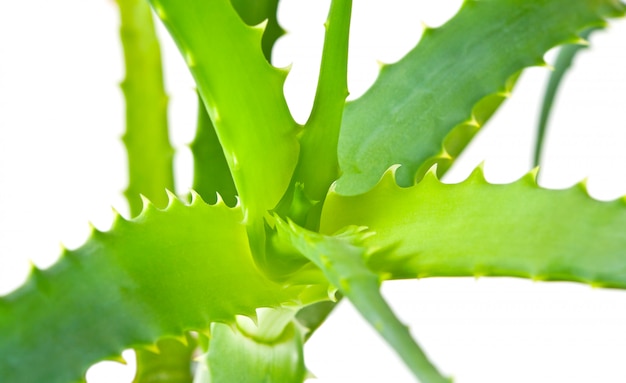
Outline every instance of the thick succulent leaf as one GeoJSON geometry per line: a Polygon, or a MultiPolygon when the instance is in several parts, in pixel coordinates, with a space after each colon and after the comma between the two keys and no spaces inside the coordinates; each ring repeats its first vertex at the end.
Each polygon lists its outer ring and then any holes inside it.
{"type": "Polygon", "coordinates": [[[376,234],[365,240],[368,246],[380,249],[370,259],[369,266],[390,278],[409,278],[435,276],[508,276],[530,278],[538,280],[557,280],[583,282],[596,286],[626,288],[626,208],[624,199],[606,202],[590,199],[582,184],[566,190],[548,190],[537,187],[535,171],[514,183],[503,185],[494,185],[486,183],[481,169],[477,169],[468,179],[459,184],[442,184],[431,170],[420,183],[409,188],[397,187],[392,171],[388,172],[374,189],[363,195],[349,197],[330,192],[322,216],[322,232],[331,233],[347,225],[356,224],[366,226],[376,234]]]}
{"type": "Polygon", "coordinates": [[[301,152],[298,167],[296,171],[296,179],[303,184],[306,194],[313,200],[319,201],[323,199],[331,183],[336,180],[339,174],[339,168],[337,156],[337,148],[341,123],[345,100],[348,95],[347,77],[348,45],[352,0],[334,0],[331,4],[327,20],[325,24],[326,32],[317,88],[312,111],[308,121],[305,125],[301,141],[301,152]]]}
{"type": "Polygon", "coordinates": [[[326,236],[306,230],[292,223],[288,224],[278,219],[277,224],[278,234],[309,259],[322,270],[328,280],[345,295],[363,316],[395,350],[419,380],[424,383],[438,383],[451,382],[439,373],[412,337],[407,327],[400,322],[380,293],[379,276],[366,266],[367,250],[361,243],[368,234],[361,229],[352,227],[335,236],[326,236]]]}
{"type": "MultiPolygon", "coordinates": [[[[167,203],[166,189],[173,190],[174,186],[172,157],[173,151],[168,139],[168,128],[166,112],[167,97],[164,90],[159,43],[154,28],[152,12],[148,3],[143,0],[118,0],[121,23],[121,39],[123,44],[126,72],[126,78],[122,84],[126,105],[126,128],[124,139],[128,155],[129,185],[125,193],[133,217],[140,214],[143,205],[140,195],[144,195],[162,207],[167,203]]],[[[193,345],[186,347],[176,340],[162,339],[159,345],[159,354],[140,349],[136,350],[137,362],[137,371],[133,383],[158,382],[157,378],[180,383],[191,382],[190,359],[193,345]]]]}
{"type": "Polygon", "coordinates": [[[599,28],[596,27],[587,29],[581,33],[581,37],[582,41],[576,44],[567,44],[560,48],[554,67],[544,94],[540,116],[538,126],[537,137],[534,154],[534,166],[540,166],[540,160],[548,125],[548,121],[552,110],[553,103],[564,76],[572,64],[575,57],[580,50],[588,46],[587,40],[591,33],[599,28]]]}
{"type": "Polygon", "coordinates": [[[100,360],[117,357],[123,349],[153,344],[158,338],[182,335],[185,330],[207,331],[211,322],[233,322],[236,315],[254,316],[258,307],[274,307],[295,302],[303,288],[295,286],[287,287],[267,280],[255,265],[250,252],[241,208],[229,208],[223,204],[207,205],[198,196],[189,207],[172,197],[164,212],[149,204],[138,218],[128,221],[118,216],[109,232],[94,231],[90,239],[78,250],[66,251],[55,265],[45,270],[35,269],[25,285],[0,300],[0,377],[9,382],[67,382],[79,379],[90,365],[100,360]]]}
{"type": "Polygon", "coordinates": [[[466,0],[458,14],[440,28],[425,30],[419,44],[397,63],[383,67],[375,84],[360,98],[346,105],[339,142],[339,163],[343,173],[337,184],[337,192],[347,195],[362,193],[370,189],[390,165],[401,164],[396,180],[403,186],[411,185],[418,170],[434,156],[447,156],[442,147],[446,137],[453,128],[466,125],[470,127],[478,125],[489,116],[509,91],[516,76],[525,67],[542,64],[545,52],[557,45],[579,40],[577,33],[588,27],[604,23],[604,18],[622,14],[624,5],[614,0],[492,0],[486,1],[466,0]]]}
{"type": "Polygon", "coordinates": [[[218,194],[228,206],[235,206],[237,202],[237,191],[221,145],[217,136],[211,120],[201,99],[199,98],[196,135],[190,146],[194,160],[194,166],[193,189],[207,202],[213,204],[218,201],[218,194]]]}
{"type": "Polygon", "coordinates": [[[252,222],[256,234],[261,235],[263,228],[259,218],[278,203],[288,186],[298,158],[299,146],[296,136],[298,129],[289,111],[283,95],[283,88],[286,72],[273,67],[266,61],[261,49],[262,28],[249,27],[241,19],[228,0],[193,0],[182,2],[175,0],[151,0],[151,4],[174,38],[194,77],[200,93],[213,124],[232,173],[237,190],[240,196],[246,222],[252,222]]]}
{"type": "Polygon", "coordinates": [[[136,215],[140,213],[142,208],[141,193],[151,199],[157,206],[164,207],[167,203],[165,189],[174,190],[173,165],[173,150],[168,139],[167,106],[167,97],[164,90],[160,49],[154,28],[151,9],[145,0],[118,0],[121,22],[120,34],[124,53],[126,76],[121,85],[126,100],[126,129],[123,139],[127,149],[129,170],[129,184],[125,194],[129,202],[131,214],[136,215]]]}
{"type": "Polygon", "coordinates": [[[236,326],[229,326],[217,323],[212,325],[209,351],[200,358],[199,373],[195,381],[197,383],[228,383],[232,382],[251,383],[263,382],[272,383],[294,383],[303,382],[307,374],[304,362],[302,329],[293,322],[294,310],[268,310],[259,312],[258,320],[255,324],[249,319],[238,320],[236,326]]]}

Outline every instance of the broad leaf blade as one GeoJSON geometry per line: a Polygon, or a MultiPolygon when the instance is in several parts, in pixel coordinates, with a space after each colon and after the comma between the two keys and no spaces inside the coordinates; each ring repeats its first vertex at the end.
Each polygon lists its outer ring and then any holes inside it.
{"type": "Polygon", "coordinates": [[[337,192],[347,195],[353,195],[370,190],[390,165],[401,164],[397,177],[399,184],[406,186],[411,185],[418,170],[433,156],[447,156],[442,146],[446,137],[456,126],[479,125],[502,100],[489,101],[483,111],[474,107],[486,97],[505,96],[510,90],[511,82],[523,68],[543,63],[543,54],[556,45],[578,40],[577,33],[590,26],[602,24],[605,17],[621,15],[624,5],[614,0],[526,0],[493,0],[487,1],[467,0],[458,14],[440,28],[426,30],[417,46],[397,63],[384,67],[372,88],[361,97],[346,106],[339,143],[339,163],[343,174],[337,185],[337,192]]]}
{"type": "Polygon", "coordinates": [[[329,193],[322,218],[322,231],[329,233],[351,224],[364,225],[377,234],[367,239],[367,245],[380,249],[370,260],[369,266],[391,278],[408,278],[436,276],[508,276],[547,280],[561,280],[588,283],[596,286],[626,288],[626,208],[624,199],[608,202],[592,200],[581,185],[565,190],[548,190],[537,187],[534,172],[514,183],[505,185],[492,185],[485,181],[482,170],[478,169],[465,181],[459,184],[442,184],[431,171],[415,186],[408,188],[398,187],[390,170],[373,190],[363,195],[350,197],[329,193]]]}
{"type": "Polygon", "coordinates": [[[91,364],[104,359],[117,357],[123,349],[151,345],[160,338],[169,336],[179,337],[187,330],[207,331],[211,322],[233,323],[235,315],[253,316],[257,307],[275,307],[285,303],[294,304],[303,287],[279,285],[266,279],[254,264],[249,248],[241,208],[232,209],[222,204],[210,206],[197,198],[190,207],[173,198],[164,212],[149,205],[139,217],[129,222],[118,216],[110,232],[94,232],[86,244],[76,250],[65,252],[59,262],[49,269],[34,271],[24,286],[0,300],[0,377],[11,382],[56,382],[63,383],[81,378],[91,364]]]}
{"type": "MultiPolygon", "coordinates": [[[[201,95],[215,128],[233,176],[240,197],[246,221],[256,220],[276,205],[288,187],[298,157],[297,126],[290,114],[283,93],[283,85],[286,73],[271,66],[264,57],[261,48],[262,29],[249,27],[240,18],[228,0],[214,0],[210,1],[194,0],[182,2],[174,0],[152,0],[151,4],[174,38],[194,77],[201,95]]],[[[254,231],[261,233],[262,227],[257,223],[253,223],[258,228],[254,231]]]]}

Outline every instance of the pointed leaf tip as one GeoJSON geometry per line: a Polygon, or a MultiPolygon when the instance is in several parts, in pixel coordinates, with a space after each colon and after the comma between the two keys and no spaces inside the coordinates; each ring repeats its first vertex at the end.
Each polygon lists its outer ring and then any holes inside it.
{"type": "Polygon", "coordinates": [[[120,354],[118,355],[116,355],[108,357],[103,360],[107,361],[116,362],[121,364],[124,365],[128,365],[128,363],[126,359],[120,354]]]}

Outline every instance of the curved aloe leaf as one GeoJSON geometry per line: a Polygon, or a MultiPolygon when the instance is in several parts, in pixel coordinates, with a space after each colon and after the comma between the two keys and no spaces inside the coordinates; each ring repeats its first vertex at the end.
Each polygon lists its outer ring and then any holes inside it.
{"type": "Polygon", "coordinates": [[[353,227],[335,236],[326,236],[306,230],[292,223],[288,224],[277,219],[278,234],[319,267],[331,283],[341,291],[352,303],[361,314],[394,349],[419,380],[424,383],[445,383],[450,381],[442,376],[413,339],[407,327],[400,322],[382,296],[379,289],[380,281],[378,275],[369,269],[366,264],[367,249],[360,244],[369,233],[353,227]]]}
{"type": "Polygon", "coordinates": [[[119,356],[123,349],[150,345],[163,337],[179,337],[187,330],[207,331],[211,322],[233,323],[235,315],[254,316],[257,307],[276,307],[282,304],[293,304],[306,289],[302,287],[280,285],[266,279],[255,265],[250,252],[241,208],[228,208],[225,204],[207,205],[197,196],[189,207],[172,197],[166,210],[162,211],[149,204],[138,218],[128,221],[118,216],[110,232],[94,231],[90,239],[79,249],[64,252],[60,261],[48,270],[34,269],[28,281],[16,291],[0,299],[0,376],[8,382],[66,382],[80,379],[90,365],[98,361],[119,356]]]}
{"type": "Polygon", "coordinates": [[[580,50],[588,46],[587,40],[592,32],[599,29],[598,27],[587,29],[580,34],[581,41],[576,44],[567,44],[560,48],[559,52],[544,95],[538,126],[537,137],[534,154],[534,166],[539,166],[549,119],[557,92],[565,74],[571,66],[576,55],[580,50]]]}
{"type": "Polygon", "coordinates": [[[298,128],[289,111],[283,95],[283,88],[286,72],[272,67],[266,60],[261,49],[262,29],[247,26],[235,11],[229,0],[193,0],[182,2],[175,0],[151,0],[151,4],[175,40],[193,75],[226,157],[238,192],[240,196],[246,222],[254,226],[253,233],[262,237],[263,227],[259,218],[278,203],[288,186],[295,168],[299,147],[296,136],[298,128]]]}
{"type": "Polygon", "coordinates": [[[319,77],[312,112],[305,126],[301,141],[301,153],[296,174],[296,180],[303,183],[306,194],[313,200],[319,201],[323,199],[331,183],[336,180],[339,174],[339,168],[337,156],[337,148],[339,133],[345,101],[348,94],[347,77],[348,46],[352,0],[335,0],[331,2],[328,18],[325,24],[326,31],[319,77]]]}
{"type": "Polygon", "coordinates": [[[121,19],[120,31],[125,60],[126,76],[121,85],[126,100],[126,129],[123,139],[128,152],[129,184],[125,193],[133,216],[139,214],[142,208],[141,194],[145,195],[158,206],[163,207],[167,204],[165,189],[174,190],[173,166],[172,162],[173,150],[168,139],[167,106],[167,97],[164,90],[160,49],[154,28],[151,9],[145,0],[118,0],[121,19]]]}
{"type": "Polygon", "coordinates": [[[495,185],[486,183],[481,169],[477,169],[467,180],[459,184],[442,184],[431,170],[419,184],[409,188],[397,187],[392,171],[388,172],[376,187],[364,195],[349,197],[330,192],[322,217],[322,232],[331,233],[349,224],[365,225],[376,234],[366,240],[366,245],[380,249],[370,259],[369,266],[381,273],[388,273],[388,278],[409,278],[435,276],[508,276],[547,280],[576,281],[604,287],[626,288],[626,208],[624,199],[608,202],[602,202],[591,199],[581,184],[566,190],[548,190],[537,187],[534,171],[513,184],[495,185]]]}
{"type": "Polygon", "coordinates": [[[337,192],[347,195],[362,193],[370,189],[390,165],[401,164],[397,174],[397,181],[404,186],[411,185],[418,170],[434,156],[449,156],[441,149],[446,136],[457,126],[479,126],[493,111],[509,91],[517,74],[525,67],[542,64],[545,52],[557,45],[579,40],[577,33],[588,27],[603,24],[606,17],[621,15],[625,6],[614,0],[526,0],[494,0],[488,1],[466,0],[458,14],[440,28],[426,30],[417,46],[397,63],[383,67],[375,85],[360,98],[346,105],[339,142],[339,163],[343,174],[337,185],[337,192]]]}
{"type": "MultiPolygon", "coordinates": [[[[216,134],[215,129],[201,98],[199,100],[196,135],[190,146],[194,159],[194,172],[193,189],[200,194],[205,201],[214,204],[217,200],[218,193],[229,206],[235,206],[237,193],[222,147],[216,134]]],[[[277,19],[278,0],[253,1],[247,0],[234,0],[232,4],[247,25],[257,25],[267,20],[266,26],[262,40],[262,49],[267,61],[271,61],[272,48],[276,40],[285,33],[279,25],[277,19]]]]}
{"type": "Polygon", "coordinates": [[[228,383],[232,382],[251,383],[263,382],[272,383],[281,383],[285,382],[294,383],[303,382],[307,374],[304,362],[302,329],[293,322],[294,310],[269,310],[260,312],[256,324],[248,319],[244,321],[238,320],[236,326],[229,326],[217,323],[212,326],[209,351],[200,358],[199,373],[194,383],[228,383]]]}

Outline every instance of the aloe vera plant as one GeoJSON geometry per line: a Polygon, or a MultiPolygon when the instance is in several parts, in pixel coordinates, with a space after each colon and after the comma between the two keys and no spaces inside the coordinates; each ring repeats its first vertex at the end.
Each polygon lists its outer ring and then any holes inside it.
{"type": "MultiPolygon", "coordinates": [[[[584,43],[582,37],[624,13],[625,5],[615,0],[538,1],[465,1],[456,15],[440,28],[425,30],[418,45],[397,63],[383,66],[374,85],[361,97],[347,103],[347,58],[352,1],[333,0],[329,10],[317,91],[311,115],[305,125],[295,123],[282,92],[288,71],[269,64],[273,44],[282,33],[276,17],[278,1],[220,0],[118,0],[126,73],[122,86],[126,102],[126,129],[123,139],[128,155],[129,185],[125,193],[132,218],[117,215],[110,230],[93,229],[86,242],[74,250],[63,249],[59,260],[46,270],[34,267],[27,281],[18,289],[0,298],[0,378],[9,382],[71,382],[83,380],[88,367],[101,360],[118,360],[123,349],[134,348],[137,354],[136,382],[302,382],[307,376],[303,345],[340,299],[347,299],[398,354],[420,382],[444,382],[452,380],[434,365],[381,295],[380,284],[387,280],[433,277],[498,276],[578,282],[606,288],[626,288],[624,265],[626,210],[623,199],[604,203],[590,198],[581,184],[566,190],[547,190],[536,185],[536,170],[508,185],[488,184],[480,168],[460,184],[445,184],[439,180],[512,90],[522,69],[543,63],[543,55],[551,48],[564,45],[551,89],[556,89],[573,53],[570,45],[584,43]],[[191,145],[194,158],[193,190],[188,195],[174,196],[173,153],[167,130],[167,97],[164,91],[159,44],[150,7],[171,33],[198,87],[197,134],[191,145]]],[[[551,98],[548,94],[544,114],[549,114],[551,98]]]]}

